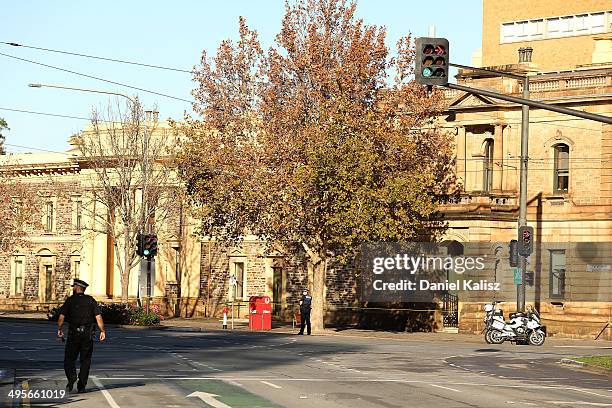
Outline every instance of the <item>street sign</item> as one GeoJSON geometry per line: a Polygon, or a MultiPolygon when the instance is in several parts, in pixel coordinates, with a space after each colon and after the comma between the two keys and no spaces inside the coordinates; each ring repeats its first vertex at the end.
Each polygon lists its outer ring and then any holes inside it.
{"type": "Polygon", "coordinates": [[[519,285],[522,284],[522,276],[521,269],[519,268],[513,268],[514,283],[515,285],[519,285]]]}

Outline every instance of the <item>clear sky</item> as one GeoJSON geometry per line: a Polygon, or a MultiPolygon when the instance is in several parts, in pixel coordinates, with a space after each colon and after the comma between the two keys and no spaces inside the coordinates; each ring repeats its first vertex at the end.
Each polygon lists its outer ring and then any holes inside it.
{"type": "MultiPolygon", "coordinates": [[[[94,1],[68,0],[61,1],[31,0],[3,2],[0,42],[13,42],[26,45],[180,68],[189,70],[199,62],[202,50],[213,56],[220,41],[226,38],[236,38],[238,16],[245,16],[250,27],[258,30],[263,45],[270,45],[279,29],[285,0],[165,1],[119,0],[94,1]]],[[[7,108],[88,118],[93,107],[104,107],[111,96],[46,88],[29,88],[27,83],[44,83],[125,93],[139,96],[147,108],[157,105],[161,119],[183,117],[183,112],[192,110],[189,103],[151,94],[21,61],[0,55],[0,116],[8,122],[10,130],[5,132],[8,152],[35,151],[31,148],[65,151],[68,147],[67,138],[87,125],[86,120],[53,117],[11,111],[7,108]]],[[[482,4],[480,0],[457,2],[449,0],[426,1],[408,0],[359,0],[357,14],[370,24],[387,26],[389,46],[394,46],[397,38],[410,32],[417,36],[428,36],[428,25],[435,24],[437,36],[449,38],[452,62],[469,65],[472,52],[481,46],[482,4]]],[[[0,53],[30,60],[189,100],[194,86],[189,73],[152,69],[16,47],[0,44],[0,53]]]]}

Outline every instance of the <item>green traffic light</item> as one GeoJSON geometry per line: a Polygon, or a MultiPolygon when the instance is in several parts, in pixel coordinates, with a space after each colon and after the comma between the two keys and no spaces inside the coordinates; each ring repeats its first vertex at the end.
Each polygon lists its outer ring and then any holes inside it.
{"type": "Polygon", "coordinates": [[[423,77],[431,77],[433,73],[433,70],[430,68],[427,67],[423,69],[422,73],[423,77]]]}
{"type": "Polygon", "coordinates": [[[147,249],[146,248],[143,252],[145,256],[148,256],[150,253],[151,252],[147,249]]]}

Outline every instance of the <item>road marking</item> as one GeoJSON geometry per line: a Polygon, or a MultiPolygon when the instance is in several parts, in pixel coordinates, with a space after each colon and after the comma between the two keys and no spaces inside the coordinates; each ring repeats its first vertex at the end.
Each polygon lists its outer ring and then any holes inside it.
{"type": "Polygon", "coordinates": [[[217,400],[218,395],[204,392],[197,391],[187,396],[187,398],[194,397],[200,398],[204,403],[214,408],[231,408],[230,406],[222,402],[217,400]]]}
{"type": "Polygon", "coordinates": [[[104,387],[100,381],[98,381],[98,377],[92,376],[92,379],[95,384],[100,388],[100,390],[105,398],[109,404],[111,408],[120,408],[120,406],[118,405],[110,394],[104,387]]]}
{"type": "Polygon", "coordinates": [[[601,349],[612,349],[612,347],[608,346],[590,346],[572,345],[559,345],[555,346],[552,347],[556,348],[582,348],[601,349]]]}
{"type": "Polygon", "coordinates": [[[571,404],[572,406],[579,405],[593,406],[602,407],[612,407],[612,404],[608,403],[596,403],[584,401],[544,401],[545,403],[554,404],[571,404]]]}
{"type": "Polygon", "coordinates": [[[442,386],[434,384],[429,384],[430,386],[435,387],[452,391],[456,392],[460,392],[462,391],[453,388],[447,387],[442,386]]]}
{"type": "Polygon", "coordinates": [[[566,389],[582,392],[587,394],[594,395],[599,397],[612,398],[611,396],[608,396],[585,390],[585,389],[573,387],[567,387],[566,389]]]}
{"type": "Polygon", "coordinates": [[[263,381],[259,381],[262,383],[271,387],[278,389],[282,389],[282,387],[272,383],[265,381],[261,380],[263,381]]]}

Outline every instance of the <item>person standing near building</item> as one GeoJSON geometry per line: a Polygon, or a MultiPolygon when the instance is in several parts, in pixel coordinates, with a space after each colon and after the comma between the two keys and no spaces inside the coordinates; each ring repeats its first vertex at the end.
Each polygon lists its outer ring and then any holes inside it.
{"type": "Polygon", "coordinates": [[[307,290],[304,290],[301,299],[299,303],[300,305],[300,313],[301,317],[300,322],[300,328],[299,335],[303,335],[305,326],[307,326],[307,334],[310,335],[311,333],[311,324],[310,317],[312,301],[312,296],[309,295],[307,290]]]}
{"type": "Polygon", "coordinates": [[[78,377],[77,389],[79,393],[83,393],[87,384],[90,369],[93,350],[93,336],[95,332],[94,321],[100,329],[99,341],[105,341],[106,335],[103,320],[97,303],[93,297],[83,294],[89,284],[79,279],[74,279],[73,286],[73,295],[69,297],[60,309],[57,336],[63,338],[64,334],[62,330],[64,320],[68,321],[69,325],[68,338],[66,343],[64,361],[64,368],[68,383],[66,387],[66,392],[71,392],[77,379],[75,364],[76,358],[80,356],[80,371],[78,377]]]}

